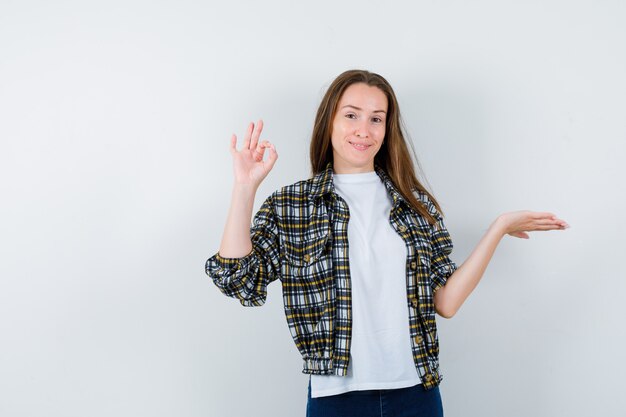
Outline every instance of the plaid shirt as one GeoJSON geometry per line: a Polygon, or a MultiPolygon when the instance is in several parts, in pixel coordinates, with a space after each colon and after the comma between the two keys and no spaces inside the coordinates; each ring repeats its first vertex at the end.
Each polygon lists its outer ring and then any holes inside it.
{"type": "MultiPolygon", "coordinates": [[[[324,171],[308,179],[281,188],[268,197],[254,217],[251,229],[252,252],[240,258],[224,258],[217,253],[206,261],[205,270],[223,294],[238,299],[243,306],[260,306],[265,303],[268,284],[277,278],[281,279],[285,314],[291,335],[304,361],[303,374],[328,374],[344,376],[347,372],[351,340],[351,290],[347,232],[349,212],[346,202],[334,191],[332,163],[328,163],[324,171]]],[[[449,257],[453,246],[441,215],[423,192],[415,191],[418,197],[437,220],[437,227],[431,226],[423,217],[413,210],[397,190],[384,170],[375,164],[375,169],[393,202],[389,218],[390,224],[404,241],[407,249],[406,267],[407,303],[413,357],[416,369],[425,388],[430,389],[442,382],[438,361],[439,348],[433,294],[458,267],[449,257]]]]}

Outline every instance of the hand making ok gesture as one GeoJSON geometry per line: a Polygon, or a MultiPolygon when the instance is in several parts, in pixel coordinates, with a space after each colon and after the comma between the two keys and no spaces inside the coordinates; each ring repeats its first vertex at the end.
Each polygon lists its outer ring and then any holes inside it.
{"type": "Polygon", "coordinates": [[[235,179],[235,183],[242,185],[249,185],[256,189],[272,168],[278,157],[275,147],[268,140],[258,141],[263,128],[263,121],[259,120],[256,125],[251,122],[248,126],[245,136],[243,147],[239,152],[236,148],[237,137],[234,133],[231,138],[230,151],[233,158],[233,164],[235,179]],[[266,149],[270,149],[267,160],[263,160],[264,154],[266,149]]]}

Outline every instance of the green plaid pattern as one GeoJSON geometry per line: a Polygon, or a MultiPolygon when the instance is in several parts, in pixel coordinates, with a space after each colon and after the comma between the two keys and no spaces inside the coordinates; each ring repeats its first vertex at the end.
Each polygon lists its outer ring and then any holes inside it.
{"type": "MultiPolygon", "coordinates": [[[[347,233],[349,210],[345,201],[334,191],[332,163],[328,163],[324,171],[308,179],[281,188],[268,196],[254,217],[251,227],[252,252],[240,258],[224,258],[217,253],[206,261],[205,270],[223,294],[238,299],[243,306],[260,306],[265,303],[268,284],[279,278],[282,283],[284,310],[292,337],[304,361],[302,372],[306,374],[328,374],[344,376],[347,372],[351,339],[351,291],[347,233]]],[[[415,365],[424,387],[429,389],[441,383],[438,359],[439,348],[433,294],[458,267],[448,256],[454,247],[441,215],[427,196],[416,189],[416,194],[437,221],[436,227],[431,226],[424,218],[413,210],[397,190],[383,169],[375,164],[375,169],[393,202],[389,222],[405,242],[407,249],[406,269],[407,299],[412,350],[415,365]]]]}

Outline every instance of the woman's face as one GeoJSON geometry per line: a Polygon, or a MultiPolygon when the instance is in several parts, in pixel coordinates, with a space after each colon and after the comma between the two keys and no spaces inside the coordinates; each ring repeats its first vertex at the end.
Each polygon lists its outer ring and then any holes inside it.
{"type": "Polygon", "coordinates": [[[340,98],[333,121],[331,139],[333,150],[333,164],[334,172],[338,174],[351,173],[369,172],[374,170],[374,158],[382,144],[386,129],[386,119],[388,107],[387,96],[378,88],[362,83],[356,83],[348,87],[340,98]]]}

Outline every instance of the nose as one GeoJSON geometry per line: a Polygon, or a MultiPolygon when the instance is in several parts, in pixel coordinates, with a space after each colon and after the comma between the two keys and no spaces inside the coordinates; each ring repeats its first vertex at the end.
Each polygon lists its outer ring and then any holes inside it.
{"type": "Polygon", "coordinates": [[[363,137],[367,137],[368,135],[367,123],[365,122],[360,122],[355,128],[355,136],[363,138],[363,137]]]}

